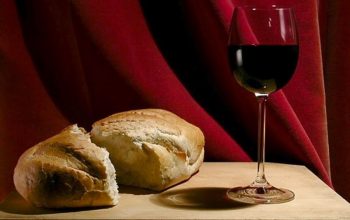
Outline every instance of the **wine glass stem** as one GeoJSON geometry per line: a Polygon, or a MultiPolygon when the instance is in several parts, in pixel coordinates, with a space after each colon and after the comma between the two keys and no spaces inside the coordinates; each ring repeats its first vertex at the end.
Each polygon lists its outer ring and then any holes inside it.
{"type": "Polygon", "coordinates": [[[266,104],[268,96],[268,94],[260,94],[256,93],[255,95],[256,95],[259,105],[258,126],[258,147],[257,168],[257,175],[254,184],[263,187],[268,185],[265,175],[265,167],[264,169],[265,163],[265,141],[266,121],[266,104]]]}

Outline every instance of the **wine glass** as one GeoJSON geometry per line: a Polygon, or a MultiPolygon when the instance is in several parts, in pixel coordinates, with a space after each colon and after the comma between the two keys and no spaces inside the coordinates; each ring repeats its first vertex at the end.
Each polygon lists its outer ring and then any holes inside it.
{"type": "Polygon", "coordinates": [[[250,92],[254,93],[259,103],[258,128],[258,150],[257,175],[253,183],[247,186],[241,187],[236,187],[228,190],[227,195],[230,199],[241,202],[254,204],[269,203],[281,203],[290,201],[294,199],[294,193],[289,190],[275,187],[269,184],[266,178],[264,169],[265,157],[265,135],[266,113],[266,105],[269,95],[285,86],[292,77],[297,64],[299,49],[294,13],[292,8],[283,8],[272,6],[263,8],[259,7],[244,6],[235,8],[232,19],[229,33],[228,52],[229,61],[231,70],[238,84],[250,92]]]}

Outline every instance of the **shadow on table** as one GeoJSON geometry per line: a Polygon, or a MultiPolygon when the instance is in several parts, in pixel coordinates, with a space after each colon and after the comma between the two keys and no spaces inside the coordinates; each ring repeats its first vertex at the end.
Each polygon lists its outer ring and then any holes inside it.
{"type": "Polygon", "coordinates": [[[153,194],[157,193],[157,192],[150,190],[145,189],[137,187],[121,185],[119,185],[119,193],[124,194],[142,195],[146,195],[153,194]]]}
{"type": "Polygon", "coordinates": [[[228,188],[210,187],[201,187],[199,188],[194,188],[178,189],[168,190],[159,194],[152,195],[150,198],[151,202],[158,205],[163,206],[181,209],[213,210],[234,209],[246,208],[253,206],[253,205],[236,202],[229,199],[226,195],[228,188]]]}
{"type": "Polygon", "coordinates": [[[32,205],[24,199],[16,192],[11,192],[7,197],[5,200],[0,203],[0,211],[13,214],[28,215],[37,215],[52,214],[63,213],[72,212],[76,212],[86,210],[94,210],[108,208],[110,207],[105,207],[83,208],[75,208],[51,209],[39,208],[32,205]]]}

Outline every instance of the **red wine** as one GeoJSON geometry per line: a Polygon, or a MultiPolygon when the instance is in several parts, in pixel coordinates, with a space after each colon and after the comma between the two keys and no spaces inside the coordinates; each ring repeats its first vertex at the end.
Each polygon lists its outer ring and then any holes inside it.
{"type": "Polygon", "coordinates": [[[285,86],[292,77],[296,67],[298,58],[298,52],[299,50],[298,45],[230,45],[228,49],[229,60],[231,69],[235,77],[239,84],[250,92],[264,94],[269,94],[285,86]]]}

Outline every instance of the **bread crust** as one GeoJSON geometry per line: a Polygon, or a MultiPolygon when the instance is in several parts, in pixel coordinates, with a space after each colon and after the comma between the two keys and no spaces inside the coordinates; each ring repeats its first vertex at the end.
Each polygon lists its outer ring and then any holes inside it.
{"type": "Polygon", "coordinates": [[[20,157],[14,171],[14,183],[17,190],[24,198],[38,207],[57,208],[87,207],[116,205],[118,201],[118,187],[115,178],[115,169],[110,161],[108,152],[92,143],[88,134],[82,128],[78,128],[77,125],[71,125],[58,134],[30,148],[25,152],[20,157]]]}
{"type": "Polygon", "coordinates": [[[174,114],[168,111],[160,109],[141,109],[123,112],[115,114],[95,122],[92,127],[91,136],[92,141],[98,145],[105,148],[109,151],[111,160],[118,172],[117,180],[119,184],[131,185],[144,188],[160,191],[189,178],[198,170],[203,161],[204,155],[204,146],[205,142],[203,133],[199,128],[174,114]]]}

